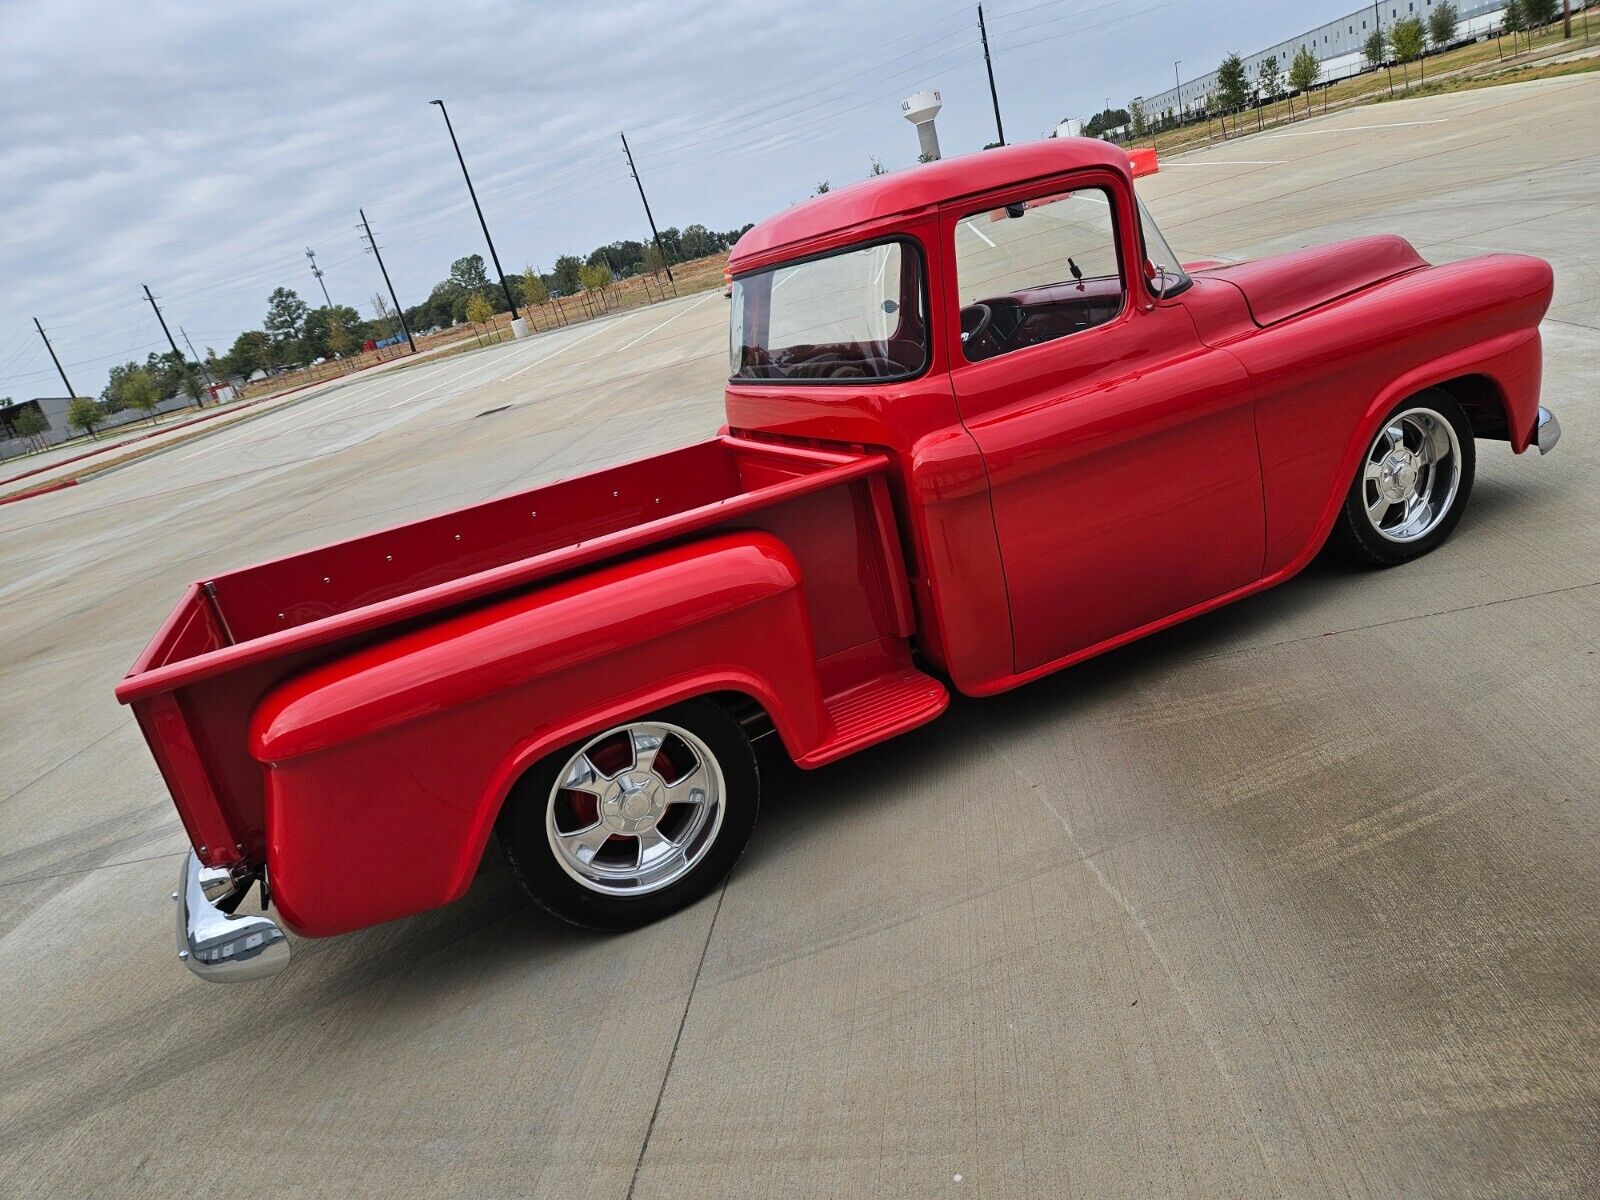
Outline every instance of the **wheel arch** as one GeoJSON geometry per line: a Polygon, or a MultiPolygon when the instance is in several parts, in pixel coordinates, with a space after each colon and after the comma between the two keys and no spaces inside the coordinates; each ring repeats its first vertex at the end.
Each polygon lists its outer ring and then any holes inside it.
{"type": "Polygon", "coordinates": [[[314,669],[256,715],[252,746],[266,776],[269,857],[293,928],[315,935],[341,932],[458,899],[470,885],[511,787],[535,762],[571,741],[686,699],[746,697],[766,717],[795,757],[822,741],[829,728],[798,563],[778,539],[762,532],[741,532],[669,549],[574,581],[569,587],[518,597],[368,652],[314,669]]]}
{"type": "Polygon", "coordinates": [[[1509,401],[1504,390],[1491,376],[1481,373],[1472,373],[1439,381],[1422,391],[1435,389],[1446,392],[1456,401],[1468,418],[1474,437],[1490,440],[1510,441],[1512,416],[1509,401]]]}
{"type": "Polygon", "coordinates": [[[1493,378],[1482,373],[1452,374],[1440,364],[1429,364],[1400,376],[1376,395],[1355,427],[1341,459],[1341,465],[1311,537],[1291,561],[1261,582],[1268,587],[1300,573],[1329,542],[1358,464],[1390,411],[1431,391],[1442,391],[1460,404],[1472,425],[1474,436],[1479,436],[1475,410],[1460,401],[1460,393],[1470,396],[1478,412],[1493,413],[1492,405],[1500,402],[1501,428],[1509,428],[1504,415],[1510,410],[1501,398],[1505,395],[1493,378]]]}

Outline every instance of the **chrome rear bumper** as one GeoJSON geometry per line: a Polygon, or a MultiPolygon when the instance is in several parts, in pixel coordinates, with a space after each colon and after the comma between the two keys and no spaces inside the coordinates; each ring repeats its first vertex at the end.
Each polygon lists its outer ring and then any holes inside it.
{"type": "Polygon", "coordinates": [[[203,867],[192,849],[186,854],[181,871],[179,890],[172,895],[177,904],[176,934],[179,957],[195,975],[212,982],[244,982],[276,973],[289,962],[290,947],[285,933],[274,920],[264,915],[233,915],[232,910],[255,881],[253,874],[237,878],[224,869],[203,867]]]}
{"type": "Polygon", "coordinates": [[[1548,454],[1560,442],[1561,428],[1554,414],[1544,406],[1538,407],[1534,442],[1541,454],[1548,454]]]}

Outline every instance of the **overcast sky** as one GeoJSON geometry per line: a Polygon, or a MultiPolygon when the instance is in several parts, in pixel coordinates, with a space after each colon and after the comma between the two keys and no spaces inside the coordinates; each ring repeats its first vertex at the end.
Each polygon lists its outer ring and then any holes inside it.
{"type": "MultiPolygon", "coordinates": [[[[374,224],[402,304],[417,304],[458,255],[485,251],[433,97],[447,102],[507,272],[647,230],[616,136],[627,129],[659,224],[730,229],[802,198],[823,178],[838,184],[865,176],[875,154],[892,170],[915,162],[915,130],[899,116],[898,100],[922,86],[943,91],[939,133],[946,156],[980,148],[993,134],[973,4],[795,2],[394,2],[380,5],[100,3],[0,3],[0,397],[61,394],[30,318],[43,320],[79,394],[98,394],[110,365],[166,347],[139,285],[150,283],[174,328],[186,327],[198,351],[226,350],[241,329],[259,327],[268,294],[282,284],[321,304],[302,252],[316,248],[332,298],[368,315],[381,278],[354,231],[359,204],[374,224]]],[[[1008,138],[1038,138],[1059,120],[1170,86],[1173,58],[1183,58],[1185,79],[1211,69],[1230,48],[1247,52],[1346,12],[1351,4],[1265,0],[996,0],[985,5],[1008,138]]]]}

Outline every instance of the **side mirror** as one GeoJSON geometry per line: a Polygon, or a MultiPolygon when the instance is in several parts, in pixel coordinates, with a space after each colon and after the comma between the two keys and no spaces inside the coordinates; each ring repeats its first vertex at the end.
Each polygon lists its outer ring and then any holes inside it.
{"type": "Polygon", "coordinates": [[[1156,266],[1147,260],[1145,266],[1145,274],[1156,302],[1164,300],[1168,287],[1176,280],[1161,266],[1156,266]]]}

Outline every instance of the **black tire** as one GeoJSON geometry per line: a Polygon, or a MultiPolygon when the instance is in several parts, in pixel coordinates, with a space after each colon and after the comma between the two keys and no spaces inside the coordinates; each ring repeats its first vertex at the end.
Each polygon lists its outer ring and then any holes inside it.
{"type": "Polygon", "coordinates": [[[1446,392],[1432,388],[1403,401],[1388,413],[1359,461],[1329,539],[1330,548],[1348,560],[1373,567],[1388,567],[1407,562],[1433,551],[1451,535],[1467,504],[1475,476],[1475,446],[1470,422],[1460,405],[1446,392]],[[1459,477],[1452,497],[1424,534],[1402,542],[1379,532],[1368,512],[1369,497],[1376,495],[1366,477],[1367,465],[1386,429],[1406,414],[1415,412],[1427,413],[1447,423],[1454,433],[1459,461],[1459,477]]]}
{"type": "MultiPolygon", "coordinates": [[[[754,752],[738,721],[724,707],[696,698],[623,723],[618,728],[655,724],[678,726],[700,741],[714,759],[722,790],[720,823],[711,831],[700,855],[683,875],[659,887],[630,894],[611,894],[579,881],[558,856],[552,842],[565,835],[555,806],[574,799],[566,790],[557,795],[556,778],[586,746],[593,748],[596,739],[585,737],[533,765],[512,789],[497,823],[498,838],[514,874],[536,904],[561,919],[586,928],[615,931],[640,927],[692,904],[713,890],[727,875],[750,839],[758,815],[760,783],[754,752]],[[546,822],[555,820],[556,833],[546,822]]],[[[608,784],[628,771],[600,772],[599,783],[608,784]]],[[[606,846],[627,846],[627,837],[617,834],[606,846]]],[[[665,829],[668,818],[663,814],[660,827],[665,829]]],[[[682,742],[693,756],[700,753],[682,742]]]]}

